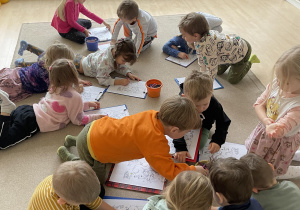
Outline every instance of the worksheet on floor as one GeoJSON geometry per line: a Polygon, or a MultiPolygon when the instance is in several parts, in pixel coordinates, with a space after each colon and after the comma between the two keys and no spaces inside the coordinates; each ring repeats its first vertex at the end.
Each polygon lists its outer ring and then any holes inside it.
{"type": "MultiPolygon", "coordinates": [[[[144,206],[145,206],[148,201],[146,200],[137,199],[129,198],[117,198],[119,197],[111,198],[106,198],[106,195],[103,200],[104,201],[114,208],[118,210],[142,210],[144,206]]],[[[108,197],[110,197],[109,195],[108,197]]]]}

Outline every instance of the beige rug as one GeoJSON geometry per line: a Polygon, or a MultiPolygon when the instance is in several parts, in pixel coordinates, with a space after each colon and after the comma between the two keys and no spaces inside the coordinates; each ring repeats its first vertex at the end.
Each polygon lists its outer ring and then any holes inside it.
{"type": "MultiPolygon", "coordinates": [[[[11,148],[0,152],[0,180],[1,192],[0,197],[1,209],[26,209],[31,196],[36,187],[46,176],[50,175],[53,171],[61,162],[56,153],[57,148],[63,144],[64,138],[67,134],[76,135],[81,131],[82,127],[70,124],[64,129],[58,131],[46,133],[40,133],[33,137],[11,148]]],[[[161,95],[159,98],[151,98],[141,99],[107,93],[100,99],[101,107],[108,107],[118,105],[126,104],[131,115],[142,111],[151,109],[158,110],[161,104],[166,98],[178,94],[179,89],[173,78],[187,76],[194,69],[200,69],[196,61],[186,69],[165,60],[166,56],[161,50],[164,43],[175,35],[179,33],[177,26],[181,16],[176,14],[175,16],[163,16],[155,17],[158,24],[158,37],[153,43],[151,47],[141,54],[137,62],[132,66],[133,72],[145,81],[152,78],[160,79],[163,83],[161,95]]],[[[225,88],[214,92],[215,96],[222,104],[225,111],[232,121],[227,139],[227,141],[242,144],[256,125],[258,121],[252,105],[265,88],[252,72],[249,72],[243,80],[238,85],[231,85],[226,80],[226,73],[220,77],[216,77],[225,88]]],[[[43,49],[45,49],[57,40],[67,44],[77,53],[88,54],[86,46],[73,43],[60,37],[56,31],[50,25],[50,23],[31,23],[23,25],[20,32],[19,41],[24,40],[43,49]]],[[[106,187],[106,195],[118,196],[136,198],[148,198],[151,194],[106,187]]],[[[45,94],[37,94],[17,104],[35,104],[45,94]]],[[[37,57],[26,53],[23,57],[27,60],[35,61],[37,57]]],[[[20,44],[17,44],[12,64],[12,67],[15,59],[20,57],[17,53],[20,44]]],[[[91,78],[84,78],[91,80],[94,85],[98,85],[96,80],[91,78]]],[[[110,19],[106,21],[112,24],[115,20],[110,19]]]]}

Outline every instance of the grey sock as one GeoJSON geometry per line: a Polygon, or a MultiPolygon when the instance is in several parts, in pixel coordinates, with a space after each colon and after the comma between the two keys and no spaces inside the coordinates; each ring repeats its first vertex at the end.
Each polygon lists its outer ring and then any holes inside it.
{"type": "Polygon", "coordinates": [[[76,146],[76,137],[69,135],[68,134],[65,138],[64,146],[68,148],[68,147],[75,146],[76,146]]]}

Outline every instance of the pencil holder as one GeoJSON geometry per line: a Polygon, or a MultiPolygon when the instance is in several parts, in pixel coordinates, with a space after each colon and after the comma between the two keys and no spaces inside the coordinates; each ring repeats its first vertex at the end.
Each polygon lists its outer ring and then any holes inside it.
{"type": "Polygon", "coordinates": [[[163,85],[161,81],[156,79],[151,79],[147,81],[145,85],[146,85],[147,89],[147,93],[149,97],[156,98],[160,96],[161,89],[163,85]]]}
{"type": "Polygon", "coordinates": [[[89,51],[96,51],[98,50],[98,46],[99,40],[98,38],[93,36],[88,36],[90,37],[86,37],[85,40],[87,47],[89,51]]]}

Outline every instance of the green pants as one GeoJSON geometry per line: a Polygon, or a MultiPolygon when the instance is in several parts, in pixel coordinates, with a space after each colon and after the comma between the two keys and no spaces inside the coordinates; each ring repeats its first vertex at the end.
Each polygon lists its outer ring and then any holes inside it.
{"type": "Polygon", "coordinates": [[[249,60],[252,50],[251,45],[245,40],[244,40],[246,43],[248,47],[248,50],[245,56],[242,60],[237,63],[233,64],[229,64],[219,65],[218,68],[218,73],[216,74],[220,75],[222,74],[230,67],[228,74],[228,81],[232,84],[236,84],[241,81],[246,74],[247,74],[250,69],[252,65],[252,64],[249,60]]]}
{"type": "Polygon", "coordinates": [[[90,123],[86,125],[76,138],[76,145],[77,149],[80,159],[86,161],[92,168],[95,172],[101,184],[104,184],[106,179],[106,164],[104,163],[102,163],[94,159],[91,155],[88,149],[87,142],[87,136],[91,123],[90,123]]]}

